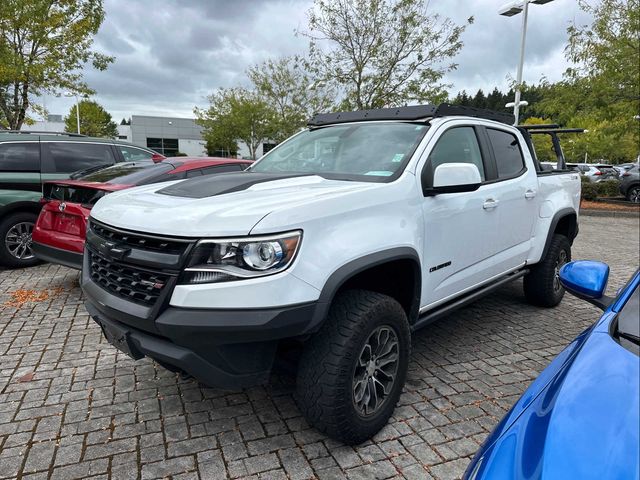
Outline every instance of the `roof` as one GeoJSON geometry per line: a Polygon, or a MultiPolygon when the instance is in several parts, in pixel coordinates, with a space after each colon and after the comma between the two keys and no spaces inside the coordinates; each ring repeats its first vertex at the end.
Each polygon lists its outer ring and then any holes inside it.
{"type": "Polygon", "coordinates": [[[421,105],[353,111],[349,112],[340,112],[317,114],[307,122],[309,127],[318,127],[327,125],[366,121],[403,120],[408,121],[427,121],[433,118],[455,116],[464,116],[481,118],[511,125],[515,123],[515,118],[512,114],[471,107],[443,104],[438,105],[421,105]]]}
{"type": "Polygon", "coordinates": [[[150,151],[153,151],[148,148],[128,142],[110,138],[98,137],[91,137],[75,133],[65,132],[24,131],[4,130],[0,130],[0,142],[5,141],[21,141],[25,142],[34,141],[62,141],[98,143],[102,143],[123,145],[135,147],[150,151]]]}

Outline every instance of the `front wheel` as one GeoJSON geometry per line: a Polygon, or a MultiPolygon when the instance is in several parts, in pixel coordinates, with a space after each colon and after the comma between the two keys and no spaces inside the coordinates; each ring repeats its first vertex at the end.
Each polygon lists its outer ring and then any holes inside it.
{"type": "Polygon", "coordinates": [[[562,266],[571,261],[571,246],[567,237],[560,234],[554,234],[545,257],[541,262],[533,266],[529,274],[524,277],[523,285],[525,296],[528,302],[536,306],[549,307],[555,307],[560,303],[566,291],[560,282],[559,272],[562,266]]]}
{"type": "Polygon", "coordinates": [[[32,232],[37,219],[37,215],[29,212],[18,212],[7,216],[0,224],[0,265],[12,268],[22,268],[32,266],[40,262],[35,256],[31,248],[32,240],[32,232]]]}
{"type": "Polygon", "coordinates": [[[333,438],[351,445],[359,444],[375,435],[388,421],[400,396],[406,378],[410,348],[410,331],[406,315],[400,304],[390,296],[363,290],[354,290],[341,293],[332,304],[328,317],[320,331],[305,344],[298,371],[296,399],[300,409],[311,425],[333,438]]]}

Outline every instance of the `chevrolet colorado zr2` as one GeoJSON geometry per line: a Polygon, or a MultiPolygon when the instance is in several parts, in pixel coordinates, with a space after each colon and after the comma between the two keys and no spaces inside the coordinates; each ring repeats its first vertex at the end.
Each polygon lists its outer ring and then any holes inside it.
{"type": "Polygon", "coordinates": [[[558,276],[559,268],[571,259],[571,245],[578,232],[579,174],[566,169],[554,126],[514,127],[511,115],[444,104],[316,115],[304,130],[271,150],[246,171],[122,190],[100,199],[92,209],[87,232],[81,282],[88,310],[110,343],[137,360],[147,355],[169,369],[186,372],[208,386],[235,388],[267,382],[276,355],[295,344],[302,347],[297,369],[297,404],[309,422],[321,431],[348,444],[356,444],[374,435],[388,421],[401,394],[407,371],[413,331],[512,280],[523,277],[525,299],[536,305],[553,308],[565,295],[558,276]],[[537,160],[530,141],[533,133],[549,133],[557,147],[558,169],[545,170],[537,160]]]}

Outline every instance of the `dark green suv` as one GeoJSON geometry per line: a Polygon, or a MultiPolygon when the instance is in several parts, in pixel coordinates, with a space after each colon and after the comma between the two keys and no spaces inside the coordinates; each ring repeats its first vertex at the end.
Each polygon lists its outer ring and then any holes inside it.
{"type": "Polygon", "coordinates": [[[13,268],[30,266],[38,262],[31,250],[31,233],[41,207],[42,183],[47,180],[67,178],[72,172],[89,169],[125,161],[161,161],[164,157],[149,149],[114,140],[88,137],[72,133],[0,131],[0,265],[13,268]]]}

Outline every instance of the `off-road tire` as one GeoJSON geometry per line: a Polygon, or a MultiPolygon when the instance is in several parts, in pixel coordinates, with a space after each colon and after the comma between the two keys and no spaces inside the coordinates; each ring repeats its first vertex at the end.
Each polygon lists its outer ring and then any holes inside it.
{"type": "Polygon", "coordinates": [[[543,307],[555,307],[560,303],[565,293],[565,289],[559,283],[559,279],[557,276],[557,271],[562,264],[571,261],[571,246],[567,237],[560,234],[554,234],[545,257],[542,261],[532,267],[529,274],[524,277],[523,286],[526,299],[530,304],[543,307]]]}
{"type": "Polygon", "coordinates": [[[17,212],[9,215],[0,221],[0,266],[11,268],[26,268],[40,263],[40,260],[35,257],[27,259],[21,259],[17,258],[9,251],[7,246],[5,243],[5,239],[8,232],[14,225],[21,223],[32,223],[34,226],[39,215],[29,212],[17,212]]]}
{"type": "Polygon", "coordinates": [[[411,345],[410,332],[406,314],[402,307],[395,299],[383,294],[362,290],[350,290],[338,294],[331,306],[328,317],[319,331],[305,344],[298,369],[296,398],[298,406],[310,424],[330,437],[351,445],[358,444],[372,437],[386,424],[394,409],[405,382],[411,345]],[[390,327],[397,337],[398,364],[395,379],[378,410],[366,417],[358,412],[354,398],[354,372],[361,352],[365,344],[380,327],[385,328],[390,327]]]}

